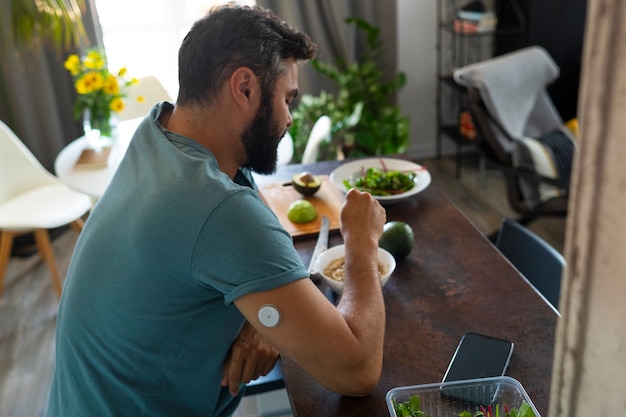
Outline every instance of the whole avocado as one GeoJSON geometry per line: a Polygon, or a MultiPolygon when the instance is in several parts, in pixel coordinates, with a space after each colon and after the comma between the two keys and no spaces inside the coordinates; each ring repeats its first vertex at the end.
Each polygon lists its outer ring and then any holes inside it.
{"type": "Polygon", "coordinates": [[[406,223],[399,221],[391,221],[384,224],[383,233],[379,241],[379,246],[392,254],[397,262],[410,254],[412,250],[414,241],[414,233],[411,227],[406,223]]]}

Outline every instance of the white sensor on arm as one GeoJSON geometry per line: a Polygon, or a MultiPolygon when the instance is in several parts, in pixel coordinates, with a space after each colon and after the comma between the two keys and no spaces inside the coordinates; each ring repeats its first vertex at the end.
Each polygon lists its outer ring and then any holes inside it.
{"type": "Polygon", "coordinates": [[[278,310],[276,306],[269,304],[261,306],[258,312],[258,318],[261,323],[268,328],[272,328],[278,326],[281,320],[281,314],[279,310],[278,310]]]}

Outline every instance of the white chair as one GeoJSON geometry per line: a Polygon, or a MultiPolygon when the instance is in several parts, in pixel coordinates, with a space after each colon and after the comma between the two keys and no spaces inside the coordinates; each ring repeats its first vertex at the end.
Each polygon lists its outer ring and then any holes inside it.
{"type": "Polygon", "coordinates": [[[146,76],[139,79],[138,83],[129,87],[124,101],[125,107],[117,116],[119,121],[128,120],[146,116],[155,104],[164,101],[172,102],[170,95],[157,78],[153,76],[146,76]]]}
{"type": "Polygon", "coordinates": [[[279,143],[277,151],[277,165],[280,166],[285,165],[290,163],[293,157],[294,149],[294,145],[292,137],[287,131],[279,143]]]}
{"type": "Polygon", "coordinates": [[[316,163],[319,151],[319,145],[323,142],[329,142],[331,139],[331,127],[332,129],[331,119],[327,116],[321,116],[314,125],[309,136],[302,158],[302,164],[316,163]]]}
{"type": "Polygon", "coordinates": [[[73,190],[47,171],[13,132],[0,120],[0,295],[2,291],[4,275],[8,264],[14,238],[19,235],[33,232],[38,250],[50,269],[56,292],[60,296],[62,287],[47,229],[51,229],[71,224],[79,233],[83,226],[82,216],[91,209],[91,201],[88,196],[73,190]]]}

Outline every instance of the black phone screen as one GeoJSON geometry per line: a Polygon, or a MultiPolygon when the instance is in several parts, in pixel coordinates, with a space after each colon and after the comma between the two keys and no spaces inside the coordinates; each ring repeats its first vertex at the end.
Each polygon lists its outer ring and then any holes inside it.
{"type": "MultiPolygon", "coordinates": [[[[453,356],[443,379],[443,382],[480,378],[502,376],[505,372],[511,357],[514,345],[512,342],[489,336],[473,333],[467,333],[462,338],[453,356]]],[[[470,402],[487,404],[491,402],[491,398],[485,397],[484,395],[479,398],[468,398],[455,390],[449,390],[441,389],[446,395],[453,396],[470,402]]],[[[493,393],[488,394],[493,396],[493,393]]]]}

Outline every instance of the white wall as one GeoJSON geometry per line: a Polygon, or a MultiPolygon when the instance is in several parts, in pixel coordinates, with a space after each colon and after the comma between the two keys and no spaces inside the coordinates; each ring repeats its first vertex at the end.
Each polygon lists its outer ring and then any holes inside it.
{"type": "Polygon", "coordinates": [[[408,152],[412,158],[432,157],[435,153],[437,129],[436,106],[437,78],[436,74],[437,66],[437,1],[427,0],[398,0],[397,6],[398,38],[398,71],[406,73],[407,82],[404,88],[398,93],[398,103],[406,115],[410,118],[411,142],[408,152]]]}

